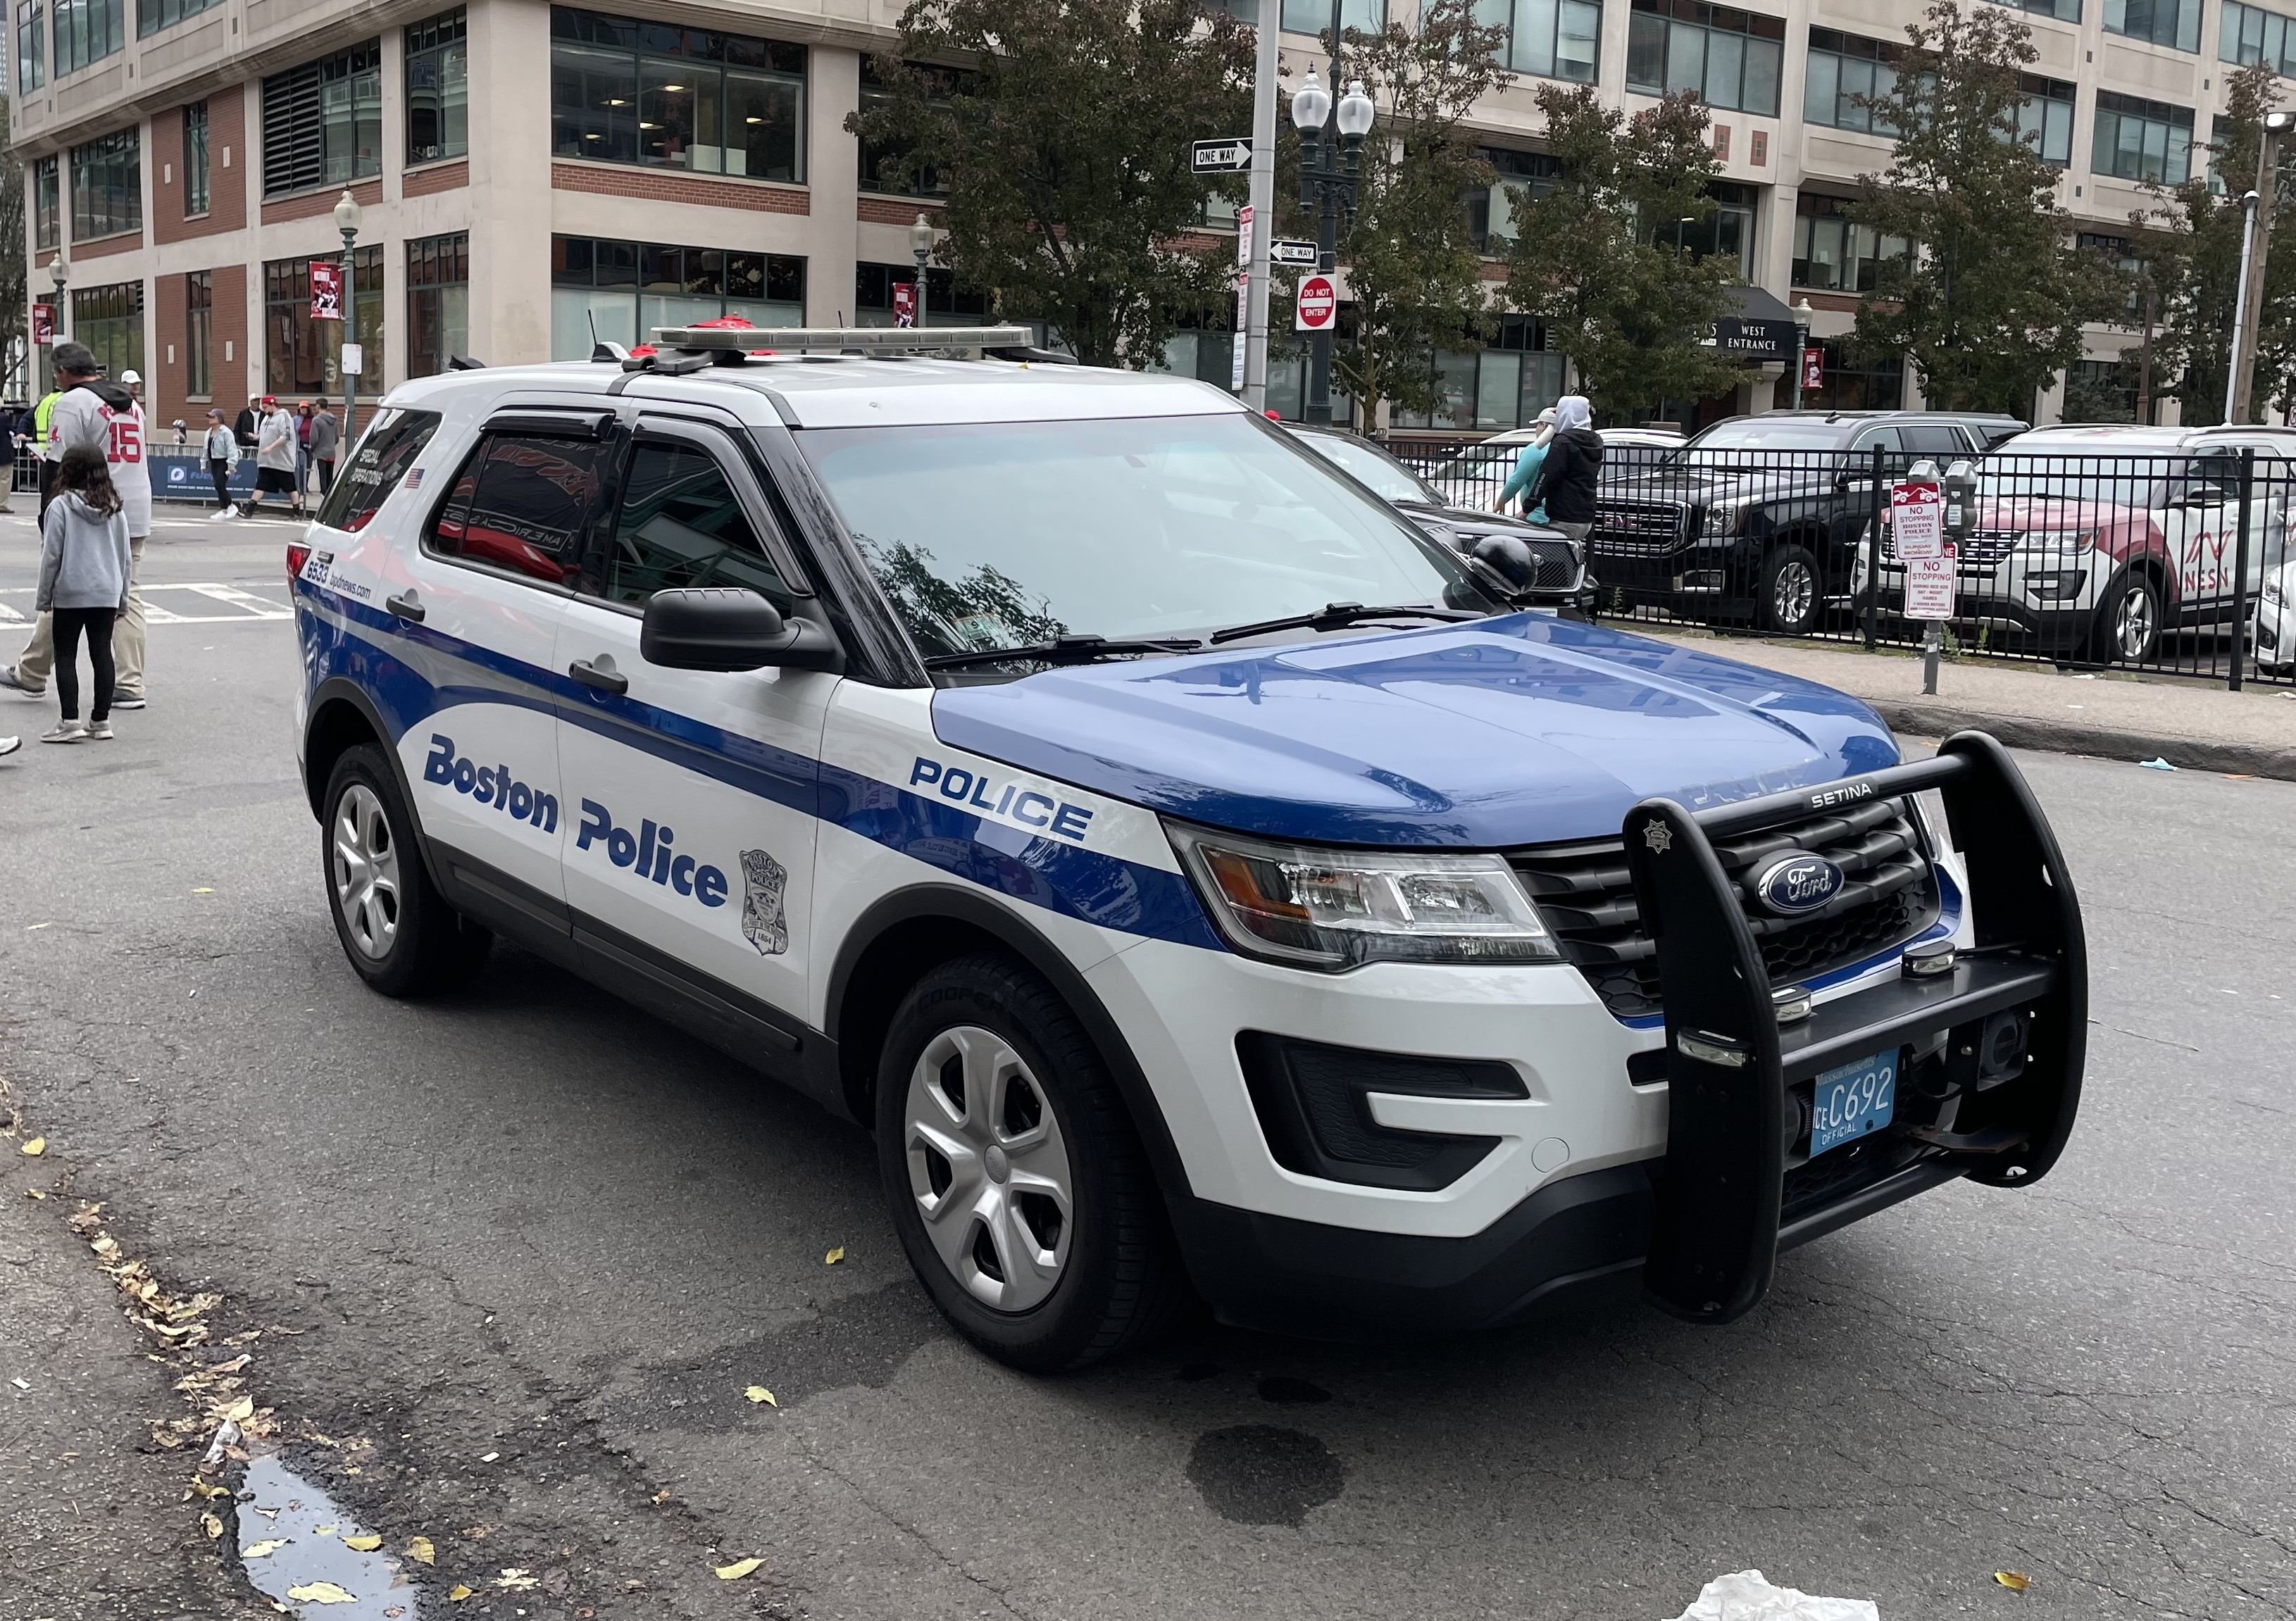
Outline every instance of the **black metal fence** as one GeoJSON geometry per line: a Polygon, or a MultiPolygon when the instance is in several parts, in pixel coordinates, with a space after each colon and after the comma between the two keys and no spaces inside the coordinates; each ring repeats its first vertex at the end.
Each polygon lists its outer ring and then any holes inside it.
{"type": "MultiPolygon", "coordinates": [[[[2086,668],[2114,667],[2220,680],[2296,684],[2296,463],[2267,448],[2214,443],[2163,455],[2023,454],[2012,443],[1973,462],[1979,482],[1954,558],[1952,615],[1943,625],[1948,655],[2030,659],[2086,668]]],[[[1605,617],[1783,636],[1915,647],[1927,624],[1906,615],[1906,562],[1898,556],[1890,515],[1892,487],[1919,458],[1904,451],[1713,450],[1614,446],[1606,454],[1589,551],[1605,617]]],[[[1488,510],[1514,467],[1519,445],[1398,443],[1388,447],[1452,503],[1488,510]]]]}

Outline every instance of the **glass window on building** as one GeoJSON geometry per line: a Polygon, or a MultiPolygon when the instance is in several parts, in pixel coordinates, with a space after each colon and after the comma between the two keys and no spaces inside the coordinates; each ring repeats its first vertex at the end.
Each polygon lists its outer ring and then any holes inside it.
{"type": "MultiPolygon", "coordinates": [[[[1282,0],[1280,29],[1284,32],[1319,35],[1329,32],[1337,36],[1350,29],[1368,34],[1383,30],[1387,20],[1387,0],[1282,0]]],[[[1246,16],[1241,10],[1237,13],[1246,21],[1257,23],[1257,8],[1246,16]]]]}
{"type": "Polygon", "coordinates": [[[144,294],[142,281],[137,281],[72,291],[70,336],[87,347],[109,376],[116,380],[125,369],[144,369],[144,294]]]}
{"type": "Polygon", "coordinates": [[[1874,100],[1885,100],[1893,93],[1903,50],[1900,45],[1814,27],[1810,28],[1804,121],[1857,132],[1894,135],[1895,128],[1870,105],[1874,100]]]}
{"type": "Polygon", "coordinates": [[[2137,365],[2117,360],[2081,360],[2068,370],[2059,417],[2065,423],[2135,423],[2137,420],[2137,365]]]}
{"type": "Polygon", "coordinates": [[[2103,0],[2103,25],[2106,31],[2195,53],[2199,50],[2200,0],[2103,0]]]}
{"type": "Polygon", "coordinates": [[[405,39],[406,107],[408,163],[414,164],[464,156],[468,151],[467,82],[467,24],[465,12],[460,7],[407,28],[405,39]]]}
{"type": "Polygon", "coordinates": [[[133,126],[70,149],[72,195],[72,242],[78,243],[141,229],[140,131],[133,126]]]}
{"type": "Polygon", "coordinates": [[[2111,262],[2117,273],[2129,283],[2125,306],[2131,326],[2143,322],[2144,298],[2141,279],[2145,270],[2145,261],[2136,253],[2129,239],[2118,235],[2084,232],[2077,233],[2077,246],[2080,250],[2099,254],[2111,262]]]}
{"type": "MultiPolygon", "coordinates": [[[[265,263],[266,390],[287,399],[340,394],[342,381],[340,358],[346,321],[312,319],[309,274],[312,257],[265,263]]],[[[380,396],[389,386],[382,364],[386,284],[383,248],[377,244],[356,249],[352,264],[352,340],[363,345],[366,363],[359,379],[362,391],[371,397],[380,396]]],[[[340,253],[319,257],[322,262],[340,263],[340,253]]]]}
{"type": "Polygon", "coordinates": [[[2097,93],[2092,160],[2092,172],[2130,181],[2149,181],[2167,185],[2179,185],[2190,178],[2194,122],[2194,110],[2100,89],[2097,93]]]}
{"type": "Polygon", "coordinates": [[[2045,162],[2054,168],[2070,168],[2076,85],[2026,72],[2020,76],[2021,87],[2025,93],[2019,114],[2020,136],[2031,143],[2045,162]]]}
{"type": "Polygon", "coordinates": [[[1870,363],[1850,364],[1842,343],[1837,340],[1812,339],[1822,356],[1823,381],[1819,388],[1803,391],[1804,408],[1832,411],[1895,410],[1903,408],[1904,381],[1902,358],[1895,356],[1870,363]]]}
{"type": "Polygon", "coordinates": [[[136,0],[137,34],[139,38],[144,38],[222,4],[224,0],[136,0]]]}
{"type": "Polygon", "coordinates": [[[124,45],[124,0],[53,0],[53,76],[59,80],[121,50],[124,45]]]}
{"type": "Polygon", "coordinates": [[[210,360],[213,303],[212,272],[207,271],[188,273],[184,277],[185,306],[185,385],[187,398],[209,399],[213,394],[210,360]]]}
{"type": "Polygon", "coordinates": [[[469,350],[469,251],[467,233],[458,232],[407,242],[408,330],[407,376],[414,378],[443,373],[451,356],[469,350]]]}
{"type": "MultiPolygon", "coordinates": [[[[925,285],[925,324],[937,327],[988,324],[988,303],[985,293],[956,288],[952,270],[928,266],[925,285]]],[[[856,323],[866,327],[890,327],[896,324],[893,287],[914,282],[916,273],[914,265],[896,265],[863,262],[857,266],[856,323]]]]}
{"type": "Polygon", "coordinates": [[[2233,0],[2225,0],[2220,21],[2219,60],[2245,66],[2263,61],[2283,77],[2296,77],[2296,40],[2289,18],[2233,0]]]}
{"type": "Polygon", "coordinates": [[[1547,349],[1543,328],[1526,316],[1502,316],[1492,345],[1475,352],[1440,351],[1432,356],[1443,399],[1431,413],[1390,412],[1390,425],[1398,429],[1430,429],[1457,431],[1502,430],[1536,423],[1539,412],[1554,404],[1562,393],[1564,356],[1547,349]]]}
{"type": "MultiPolygon", "coordinates": [[[[862,192],[897,195],[945,195],[950,188],[947,178],[929,167],[916,168],[901,160],[906,149],[891,143],[875,143],[858,137],[858,185],[862,192]]],[[[873,69],[872,59],[865,56],[861,77],[860,108],[865,113],[888,102],[890,94],[882,78],[873,69]]],[[[956,70],[912,64],[914,68],[932,77],[943,94],[952,94],[962,78],[956,70]]]]}
{"type": "Polygon", "coordinates": [[[16,8],[15,46],[18,93],[25,95],[43,86],[45,81],[45,12],[40,0],[23,0],[16,8]]]}
{"type": "Polygon", "coordinates": [[[1784,20],[1698,0],[1631,0],[1626,83],[1628,89],[1657,96],[1691,89],[1711,109],[1775,116],[1778,112],[1784,20]]]}
{"type": "Polygon", "coordinates": [[[61,201],[58,157],[53,154],[37,160],[31,167],[35,238],[35,248],[43,250],[53,250],[61,246],[61,201]]]}
{"type": "Polygon", "coordinates": [[[1760,188],[1728,182],[1713,182],[1707,189],[1718,206],[1702,219],[1670,222],[1658,228],[1652,240],[1662,245],[1685,250],[1694,258],[1722,257],[1735,262],[1742,278],[1751,281],[1757,209],[1760,188]]]}
{"type": "Polygon", "coordinates": [[[1499,148],[1480,148],[1476,154],[1497,170],[1496,180],[1489,186],[1472,189],[1466,195],[1470,235],[1478,251],[1495,255],[1505,254],[1516,237],[1513,191],[1537,195],[1550,186],[1560,165],[1551,155],[1499,148]]]}
{"type": "Polygon", "coordinates": [[[555,235],[553,240],[553,359],[586,360],[595,338],[628,346],[651,341],[656,328],[683,326],[730,315],[742,317],[762,329],[803,325],[807,261],[801,257],[555,235]]]}
{"type": "Polygon", "coordinates": [[[802,137],[807,54],[803,45],[553,7],[553,148],[554,155],[783,181],[803,180],[802,137]]]}
{"type": "Polygon", "coordinates": [[[209,104],[204,101],[184,106],[182,112],[182,154],[184,171],[184,210],[186,219],[209,214],[211,206],[209,104]]]}
{"type": "Polygon", "coordinates": [[[1476,0],[1475,13],[1478,22],[1507,29],[1507,39],[1500,56],[1501,65],[1516,71],[1581,83],[1594,83],[1597,73],[1602,16],[1599,0],[1476,0]]]}
{"type": "Polygon", "coordinates": [[[381,173],[381,98],[380,40],[370,41],[263,80],[263,174],[265,195],[271,196],[324,185],[340,185],[381,173]]]}
{"type": "Polygon", "coordinates": [[[2080,0],[1993,0],[1997,4],[2038,15],[2076,23],[2080,20],[2080,0]]]}
{"type": "Polygon", "coordinates": [[[1906,250],[1904,237],[1878,235],[1871,227],[1852,223],[1842,215],[1850,205],[1848,201],[1804,192],[1798,196],[1791,280],[1794,286],[1824,291],[1861,292],[1872,290],[1880,259],[1902,256],[1906,250]]]}

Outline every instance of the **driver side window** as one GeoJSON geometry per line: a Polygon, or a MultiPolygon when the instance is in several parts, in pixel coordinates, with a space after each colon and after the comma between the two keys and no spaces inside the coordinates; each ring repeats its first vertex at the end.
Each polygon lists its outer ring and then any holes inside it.
{"type": "Polygon", "coordinates": [[[641,605],[658,589],[699,586],[742,586],[758,592],[786,615],[793,607],[793,594],[769,557],[733,482],[709,450],[672,439],[641,439],[635,445],[611,539],[598,573],[603,596],[613,602],[641,605]]]}

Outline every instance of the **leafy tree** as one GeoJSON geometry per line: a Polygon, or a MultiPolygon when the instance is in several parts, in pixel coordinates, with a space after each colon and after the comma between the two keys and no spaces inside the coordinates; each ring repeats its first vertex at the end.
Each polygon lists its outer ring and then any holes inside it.
{"type": "MultiPolygon", "coordinates": [[[[2209,425],[2223,421],[2245,219],[2242,199],[2257,176],[2264,115],[2276,100],[2276,78],[2261,61],[2238,70],[2228,80],[2226,111],[2217,119],[2209,168],[2225,178],[2220,193],[2206,171],[2177,186],[2150,185],[2154,201],[2130,217],[2161,296],[2161,322],[2153,343],[2154,375],[2176,381],[2160,393],[2178,398],[2185,424],[2209,425]]],[[[2296,250],[2284,250],[2268,258],[2252,406],[2296,393],[2296,250]]]]}
{"type": "MultiPolygon", "coordinates": [[[[1351,323],[1334,342],[1335,383],[1355,399],[1365,422],[1375,422],[1382,400],[1414,413],[1434,410],[1443,398],[1434,359],[1436,350],[1480,348],[1489,328],[1488,296],[1460,198],[1470,187],[1488,185],[1496,176],[1461,125],[1478,100],[1510,78],[1496,67],[1506,30],[1477,22],[1475,0],[1427,0],[1414,30],[1396,21],[1372,36],[1349,29],[1342,43],[1334,95],[1343,93],[1346,81],[1361,79],[1382,111],[1362,152],[1357,211],[1337,245],[1349,294],[1351,323]]],[[[1291,225],[1305,237],[1316,235],[1316,217],[1308,212],[1293,216],[1291,225]]]]}
{"type": "Polygon", "coordinates": [[[1576,366],[1581,389],[1606,418],[1630,417],[1666,398],[1704,398],[1743,382],[1750,373],[1703,341],[1729,307],[1726,289],[1738,279],[1735,264],[1658,240],[1677,223],[1703,221],[1717,209],[1708,189],[1720,170],[1708,143],[1709,114],[1690,92],[1668,97],[1630,119],[1601,102],[1594,88],[1546,85],[1537,94],[1558,172],[1551,184],[1510,190],[1517,232],[1508,258],[1507,297],[1515,308],[1544,323],[1549,341],[1576,366]]]}
{"type": "Polygon", "coordinates": [[[1191,0],[911,0],[901,18],[899,55],[873,61],[890,92],[885,102],[848,119],[847,128],[902,155],[893,160],[914,176],[929,169],[948,182],[940,256],[963,283],[991,291],[998,310],[1042,319],[1088,364],[1144,366],[1155,361],[1182,315],[1232,299],[1233,250],[1192,250],[1181,244],[1216,184],[1191,173],[1189,141],[1249,128],[1251,41],[1234,18],[1191,0]],[[964,63],[956,77],[926,63],[964,63]]]}
{"type": "Polygon", "coordinates": [[[1889,171],[1862,177],[1863,199],[1849,211],[1853,221],[1916,244],[1913,252],[1880,261],[1873,291],[1860,309],[1849,348],[1860,359],[1909,356],[1931,405],[2030,413],[2038,390],[2080,357],[2085,322],[2119,317],[2126,295],[2103,256],[2074,249],[2070,219],[2054,202],[2058,174],[2041,160],[2036,134],[2020,133],[2021,72],[2038,57],[2027,22],[2005,8],[1980,4],[1965,14],[1956,0],[1939,0],[1905,30],[1910,42],[1890,94],[1863,98],[1880,124],[1899,131],[1889,171]]]}

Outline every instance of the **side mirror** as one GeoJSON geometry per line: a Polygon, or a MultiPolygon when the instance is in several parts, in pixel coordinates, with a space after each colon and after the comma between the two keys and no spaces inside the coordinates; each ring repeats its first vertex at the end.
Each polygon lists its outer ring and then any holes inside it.
{"type": "Polygon", "coordinates": [[[841,661],[838,647],[825,633],[804,619],[787,621],[773,604],[753,591],[738,587],[667,588],[654,593],[645,606],[639,651],[647,662],[665,667],[723,672],[746,671],[768,667],[806,669],[833,669],[841,661]]]}

